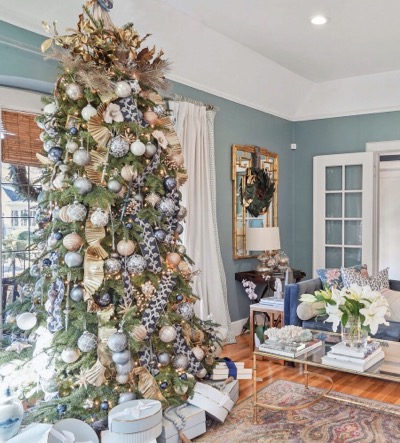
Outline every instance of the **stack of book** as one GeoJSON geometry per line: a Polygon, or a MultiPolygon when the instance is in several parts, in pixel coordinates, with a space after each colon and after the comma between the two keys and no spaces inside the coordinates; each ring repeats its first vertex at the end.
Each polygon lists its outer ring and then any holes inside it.
{"type": "Polygon", "coordinates": [[[317,349],[322,345],[322,340],[314,339],[307,342],[303,343],[296,342],[290,343],[273,340],[267,340],[259,346],[259,351],[265,352],[271,354],[294,358],[296,358],[303,354],[308,353],[317,349]]]}
{"type": "MultiPolygon", "coordinates": [[[[229,376],[229,369],[225,362],[218,362],[212,372],[210,379],[213,380],[226,380],[229,376]]],[[[241,379],[252,379],[252,368],[244,368],[244,362],[235,362],[236,370],[237,374],[236,375],[236,379],[240,380],[241,379]]]]}
{"type": "Polygon", "coordinates": [[[261,298],[259,302],[260,304],[268,306],[282,306],[283,308],[284,300],[283,298],[279,299],[272,297],[268,297],[264,298],[261,298]]]}
{"type": "Polygon", "coordinates": [[[331,366],[344,369],[347,369],[359,372],[363,372],[370,368],[377,363],[386,357],[381,347],[379,342],[373,341],[362,348],[354,348],[346,346],[343,342],[338,343],[331,347],[331,350],[326,354],[328,355],[322,357],[322,363],[331,366]]]}

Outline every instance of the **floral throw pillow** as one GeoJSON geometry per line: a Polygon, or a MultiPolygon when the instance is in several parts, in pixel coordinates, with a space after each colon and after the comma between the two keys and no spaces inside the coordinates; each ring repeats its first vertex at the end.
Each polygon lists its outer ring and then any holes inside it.
{"type": "MultiPolygon", "coordinates": [[[[317,269],[316,272],[318,276],[321,280],[323,286],[327,286],[330,288],[335,287],[340,290],[344,287],[340,268],[328,268],[324,269],[317,269]]],[[[367,265],[363,264],[364,265],[357,265],[351,268],[346,269],[352,269],[359,273],[361,273],[365,276],[368,277],[367,265]]]]}
{"type": "Polygon", "coordinates": [[[371,287],[371,289],[375,291],[379,291],[386,288],[389,288],[389,281],[388,274],[389,268],[384,269],[380,271],[375,275],[367,277],[358,272],[353,269],[345,268],[341,268],[341,272],[343,283],[346,288],[350,287],[352,284],[356,284],[362,287],[367,285],[371,287]]]}

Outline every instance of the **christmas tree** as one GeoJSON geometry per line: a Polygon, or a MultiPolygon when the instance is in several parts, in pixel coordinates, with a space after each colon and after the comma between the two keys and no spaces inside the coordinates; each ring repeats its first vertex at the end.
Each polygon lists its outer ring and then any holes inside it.
{"type": "Polygon", "coordinates": [[[180,205],[180,187],[188,180],[181,149],[163,100],[157,92],[168,87],[164,76],[168,65],[161,52],[142,46],[147,37],[140,38],[131,22],[120,29],[112,24],[108,13],[113,3],[109,0],[91,0],[84,7],[75,31],[67,35],[59,35],[55,26],[43,25],[53,35],[41,45],[48,59],[60,60],[61,71],[52,97],[44,98],[43,114],[36,120],[42,131],[43,152],[37,156],[43,165],[37,217],[40,229],[35,232],[37,260],[21,278],[24,283],[21,298],[8,307],[6,327],[11,333],[11,340],[1,358],[0,373],[29,405],[28,421],[55,421],[61,416],[97,420],[106,417],[108,409],[120,402],[137,397],[157,399],[168,405],[181,404],[191,393],[196,379],[207,378],[220,348],[213,323],[195,318],[193,305],[196,300],[189,283],[196,272],[180,241],[186,209],[180,205]]]}

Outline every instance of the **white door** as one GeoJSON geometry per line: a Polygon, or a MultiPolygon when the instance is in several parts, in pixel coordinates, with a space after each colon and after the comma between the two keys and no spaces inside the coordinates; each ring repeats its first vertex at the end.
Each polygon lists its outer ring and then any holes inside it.
{"type": "Polygon", "coordinates": [[[376,273],[378,235],[376,234],[377,214],[375,205],[377,188],[375,174],[378,155],[373,152],[358,153],[318,156],[314,158],[313,171],[314,182],[313,187],[313,270],[320,268],[336,268],[342,266],[348,267],[364,263],[368,264],[368,270],[372,273],[376,273]]]}
{"type": "Polygon", "coordinates": [[[400,215],[400,161],[380,161],[379,195],[379,269],[383,269],[389,266],[389,275],[391,279],[400,279],[400,251],[399,247],[400,243],[400,231],[399,227],[400,215]]]}

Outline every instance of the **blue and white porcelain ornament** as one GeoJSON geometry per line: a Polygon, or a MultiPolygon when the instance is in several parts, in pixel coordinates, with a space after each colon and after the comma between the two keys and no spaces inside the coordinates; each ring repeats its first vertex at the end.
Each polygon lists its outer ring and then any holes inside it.
{"type": "Polygon", "coordinates": [[[2,394],[0,398],[0,441],[4,442],[9,440],[17,434],[21,425],[24,411],[21,401],[12,395],[10,388],[6,384],[1,384],[0,389],[2,394]]]}
{"type": "Polygon", "coordinates": [[[144,143],[143,143],[138,139],[131,144],[130,147],[131,152],[136,156],[141,156],[145,153],[146,149],[146,147],[144,143]]]}
{"type": "Polygon", "coordinates": [[[120,158],[126,155],[129,151],[130,146],[128,142],[124,137],[120,136],[115,136],[117,137],[112,138],[108,144],[109,153],[110,153],[113,157],[120,158]]]}
{"type": "Polygon", "coordinates": [[[166,197],[162,197],[160,201],[157,206],[159,211],[164,214],[168,216],[170,216],[174,215],[175,211],[175,203],[173,199],[166,197]]]}
{"type": "Polygon", "coordinates": [[[190,303],[184,302],[179,305],[177,309],[177,312],[187,321],[191,320],[194,315],[194,309],[192,304],[190,303]]]}
{"type": "Polygon", "coordinates": [[[132,91],[131,87],[129,83],[125,81],[120,81],[116,83],[115,88],[115,93],[118,97],[123,98],[128,97],[130,94],[131,96],[132,91]]]}
{"type": "Polygon", "coordinates": [[[90,103],[82,109],[81,114],[84,120],[88,121],[92,117],[96,115],[97,115],[97,111],[90,103]]]}
{"type": "Polygon", "coordinates": [[[175,189],[177,185],[176,179],[173,177],[166,177],[164,180],[164,186],[166,190],[171,191],[175,189]]]}
{"type": "Polygon", "coordinates": [[[165,241],[167,235],[166,231],[165,231],[161,229],[156,229],[154,232],[155,237],[158,241],[162,242],[165,241]]]}
{"type": "Polygon", "coordinates": [[[83,90],[81,86],[79,84],[75,83],[72,83],[67,86],[65,91],[67,95],[71,100],[76,101],[83,97],[83,90]]]}

